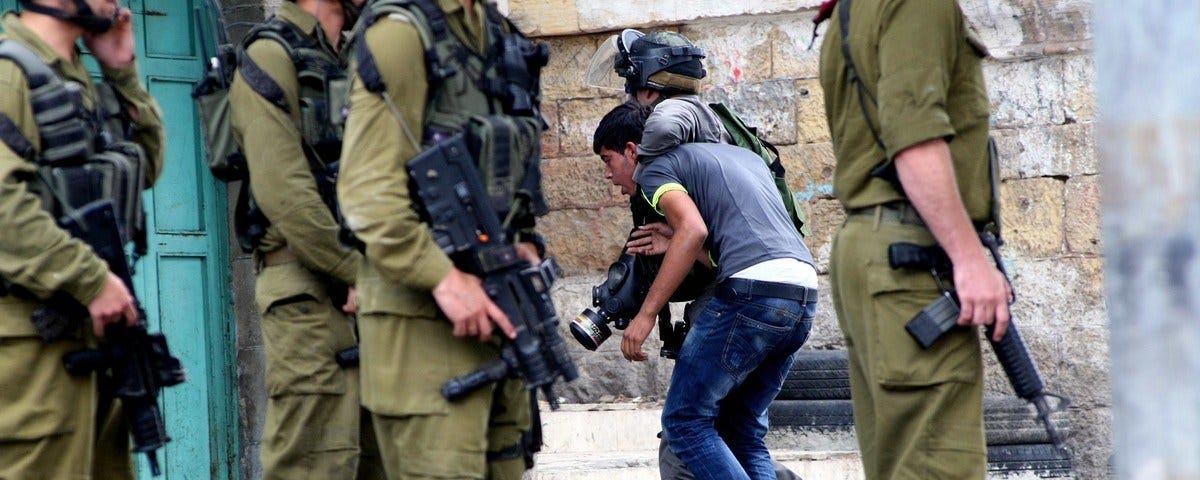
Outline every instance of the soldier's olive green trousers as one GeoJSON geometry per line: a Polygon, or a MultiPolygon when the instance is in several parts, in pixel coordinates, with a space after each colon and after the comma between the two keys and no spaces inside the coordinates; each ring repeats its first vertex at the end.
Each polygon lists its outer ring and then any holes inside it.
{"type": "Polygon", "coordinates": [[[11,480],[63,479],[67,480],[134,479],[127,424],[118,402],[99,392],[94,375],[79,377],[69,375],[63,367],[62,358],[64,354],[86,348],[81,340],[66,340],[47,343],[36,337],[0,337],[0,479],[11,480]]]}
{"type": "Polygon", "coordinates": [[[860,215],[849,217],[834,239],[831,262],[833,302],[849,352],[849,365],[856,432],[867,480],[983,480],[986,470],[986,452],[982,414],[982,362],[977,329],[954,329],[928,350],[922,350],[904,329],[904,324],[940,295],[930,272],[890,269],[887,254],[889,244],[900,241],[932,246],[936,241],[925,227],[860,215]]]}
{"type": "Polygon", "coordinates": [[[384,313],[370,313],[359,316],[364,406],[371,411],[385,467],[391,480],[464,479],[520,480],[526,466],[521,455],[498,456],[498,452],[513,451],[520,443],[522,433],[529,429],[531,415],[528,395],[520,381],[510,380],[488,385],[452,403],[441,397],[440,389],[450,379],[469,373],[485,363],[498,358],[498,342],[482,343],[476,339],[453,337],[450,323],[443,318],[408,317],[384,313]]]}
{"type": "Polygon", "coordinates": [[[260,311],[266,355],[267,412],[263,435],[261,456],[265,479],[384,479],[370,423],[360,405],[358,373],[356,369],[344,369],[335,362],[335,353],[356,343],[353,323],[329,297],[321,280],[295,261],[261,269],[256,282],[256,298],[260,311]]]}

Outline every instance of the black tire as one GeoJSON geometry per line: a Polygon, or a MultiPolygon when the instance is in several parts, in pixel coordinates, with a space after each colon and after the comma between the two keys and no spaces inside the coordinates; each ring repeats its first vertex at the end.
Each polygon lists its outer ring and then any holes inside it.
{"type": "Polygon", "coordinates": [[[837,400],[850,398],[850,388],[847,351],[841,350],[800,350],[796,352],[792,366],[777,398],[781,400],[837,400]]]}
{"type": "Polygon", "coordinates": [[[1032,472],[1041,478],[1055,478],[1068,477],[1072,475],[1072,469],[1070,457],[1057,450],[1052,444],[1026,444],[1022,445],[1001,445],[988,447],[988,472],[998,473],[1032,472]]]}
{"type": "Polygon", "coordinates": [[[769,406],[768,413],[771,428],[793,427],[806,428],[814,427],[819,428],[828,428],[847,429],[853,427],[853,409],[850,400],[776,400],[769,406]]]}
{"type": "MultiPolygon", "coordinates": [[[[1036,415],[1036,411],[1030,403],[1017,397],[985,397],[984,406],[985,431],[988,445],[1015,445],[1052,443],[1043,423],[1036,415]]],[[[1051,412],[1050,419],[1063,439],[1069,438],[1071,431],[1068,412],[1064,411],[1051,412]]]]}

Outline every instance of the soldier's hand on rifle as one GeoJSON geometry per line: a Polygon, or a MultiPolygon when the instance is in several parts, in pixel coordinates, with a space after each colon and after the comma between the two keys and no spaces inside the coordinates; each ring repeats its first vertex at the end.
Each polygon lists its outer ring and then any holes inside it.
{"type": "Polygon", "coordinates": [[[626,246],[629,253],[637,255],[660,255],[665,253],[670,243],[670,240],[674,233],[670,226],[665,223],[659,222],[642,225],[631,234],[631,239],[627,242],[626,246]]]}
{"type": "Polygon", "coordinates": [[[436,303],[453,325],[453,335],[460,337],[467,336],[478,337],[480,341],[489,341],[493,328],[493,323],[501,329],[508,339],[516,338],[515,330],[507,316],[488,296],[482,287],[482,281],[476,276],[465,273],[453,267],[450,272],[432,291],[436,303]]]}
{"type": "Polygon", "coordinates": [[[954,264],[954,282],[960,305],[959,325],[968,326],[983,326],[995,323],[993,340],[998,341],[1003,337],[1010,319],[1010,313],[1008,307],[1011,296],[1011,288],[1002,273],[982,256],[954,264]]]}
{"type": "Polygon", "coordinates": [[[120,8],[117,13],[114,25],[110,30],[102,34],[96,34],[88,32],[84,34],[84,43],[102,65],[112,68],[123,68],[134,61],[134,42],[132,18],[132,12],[126,8],[120,8]]]}
{"type": "Polygon", "coordinates": [[[118,323],[124,320],[126,325],[133,326],[138,322],[138,317],[134,299],[122,280],[115,274],[108,272],[105,284],[99,295],[90,301],[87,307],[92,320],[94,334],[98,337],[104,337],[104,328],[107,324],[118,323]]]}
{"type": "Polygon", "coordinates": [[[538,254],[538,249],[535,244],[528,242],[521,242],[516,244],[517,253],[519,257],[529,262],[531,265],[536,266],[540,264],[542,260],[538,254]]]}

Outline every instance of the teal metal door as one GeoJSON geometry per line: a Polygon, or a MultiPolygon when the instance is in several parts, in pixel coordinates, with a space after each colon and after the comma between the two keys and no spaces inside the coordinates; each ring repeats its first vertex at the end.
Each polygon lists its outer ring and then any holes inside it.
{"type": "MultiPolygon", "coordinates": [[[[146,194],[150,252],[137,264],[136,289],[153,330],[162,330],[167,336],[172,352],[181,359],[188,372],[188,382],[165,390],[161,402],[171,442],[158,453],[166,480],[233,479],[237,477],[237,437],[235,337],[230,286],[230,265],[225,188],[208,174],[203,163],[197,116],[189,94],[193,83],[200,77],[204,63],[197,43],[198,33],[192,21],[197,0],[128,0],[121,2],[135,12],[138,63],[143,82],[161,106],[166,126],[167,146],[164,170],[154,189],[146,194]]],[[[143,455],[137,456],[140,478],[151,478],[143,455]]],[[[13,9],[16,0],[0,0],[3,10],[13,9]]]]}

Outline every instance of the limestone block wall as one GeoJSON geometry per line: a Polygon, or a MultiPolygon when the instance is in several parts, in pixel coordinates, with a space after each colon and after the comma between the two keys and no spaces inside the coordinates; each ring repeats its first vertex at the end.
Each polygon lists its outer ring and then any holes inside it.
{"type": "MultiPolygon", "coordinates": [[[[992,126],[1002,157],[1002,211],[1007,243],[1003,250],[1019,298],[1012,312],[1050,389],[1072,398],[1073,447],[1080,478],[1107,478],[1111,444],[1111,405],[1108,342],[1099,223],[1098,166],[1093,136],[1096,114],[1090,0],[961,0],[960,7],[993,53],[984,66],[992,105],[992,126]]],[[[817,0],[756,1],[752,0],[637,2],[633,0],[508,0],[506,7],[519,28],[551,43],[552,61],[543,76],[544,109],[551,126],[543,141],[545,187],[552,210],[539,224],[568,276],[557,288],[556,298],[563,320],[569,320],[590,304],[591,286],[599,282],[630,228],[627,200],[604,180],[601,162],[591,151],[591,134],[602,115],[622,100],[620,92],[584,87],[581,77],[599,43],[622,28],[669,28],[683,33],[708,52],[705,98],[730,104],[781,149],[789,172],[789,182],[807,211],[815,235],[806,240],[816,257],[822,285],[827,286],[830,240],[844,217],[831,189],[834,162],[817,74],[820,36],[810,49],[817,0]]],[[[591,353],[571,345],[585,377],[561,389],[569,401],[602,401],[620,398],[659,399],[664,395],[672,364],[654,357],[647,364],[630,365],[620,357],[618,337],[591,353]]],[[[809,348],[844,348],[826,287],[809,348]]],[[[985,346],[988,392],[1011,393],[1006,379],[985,346]]]]}

